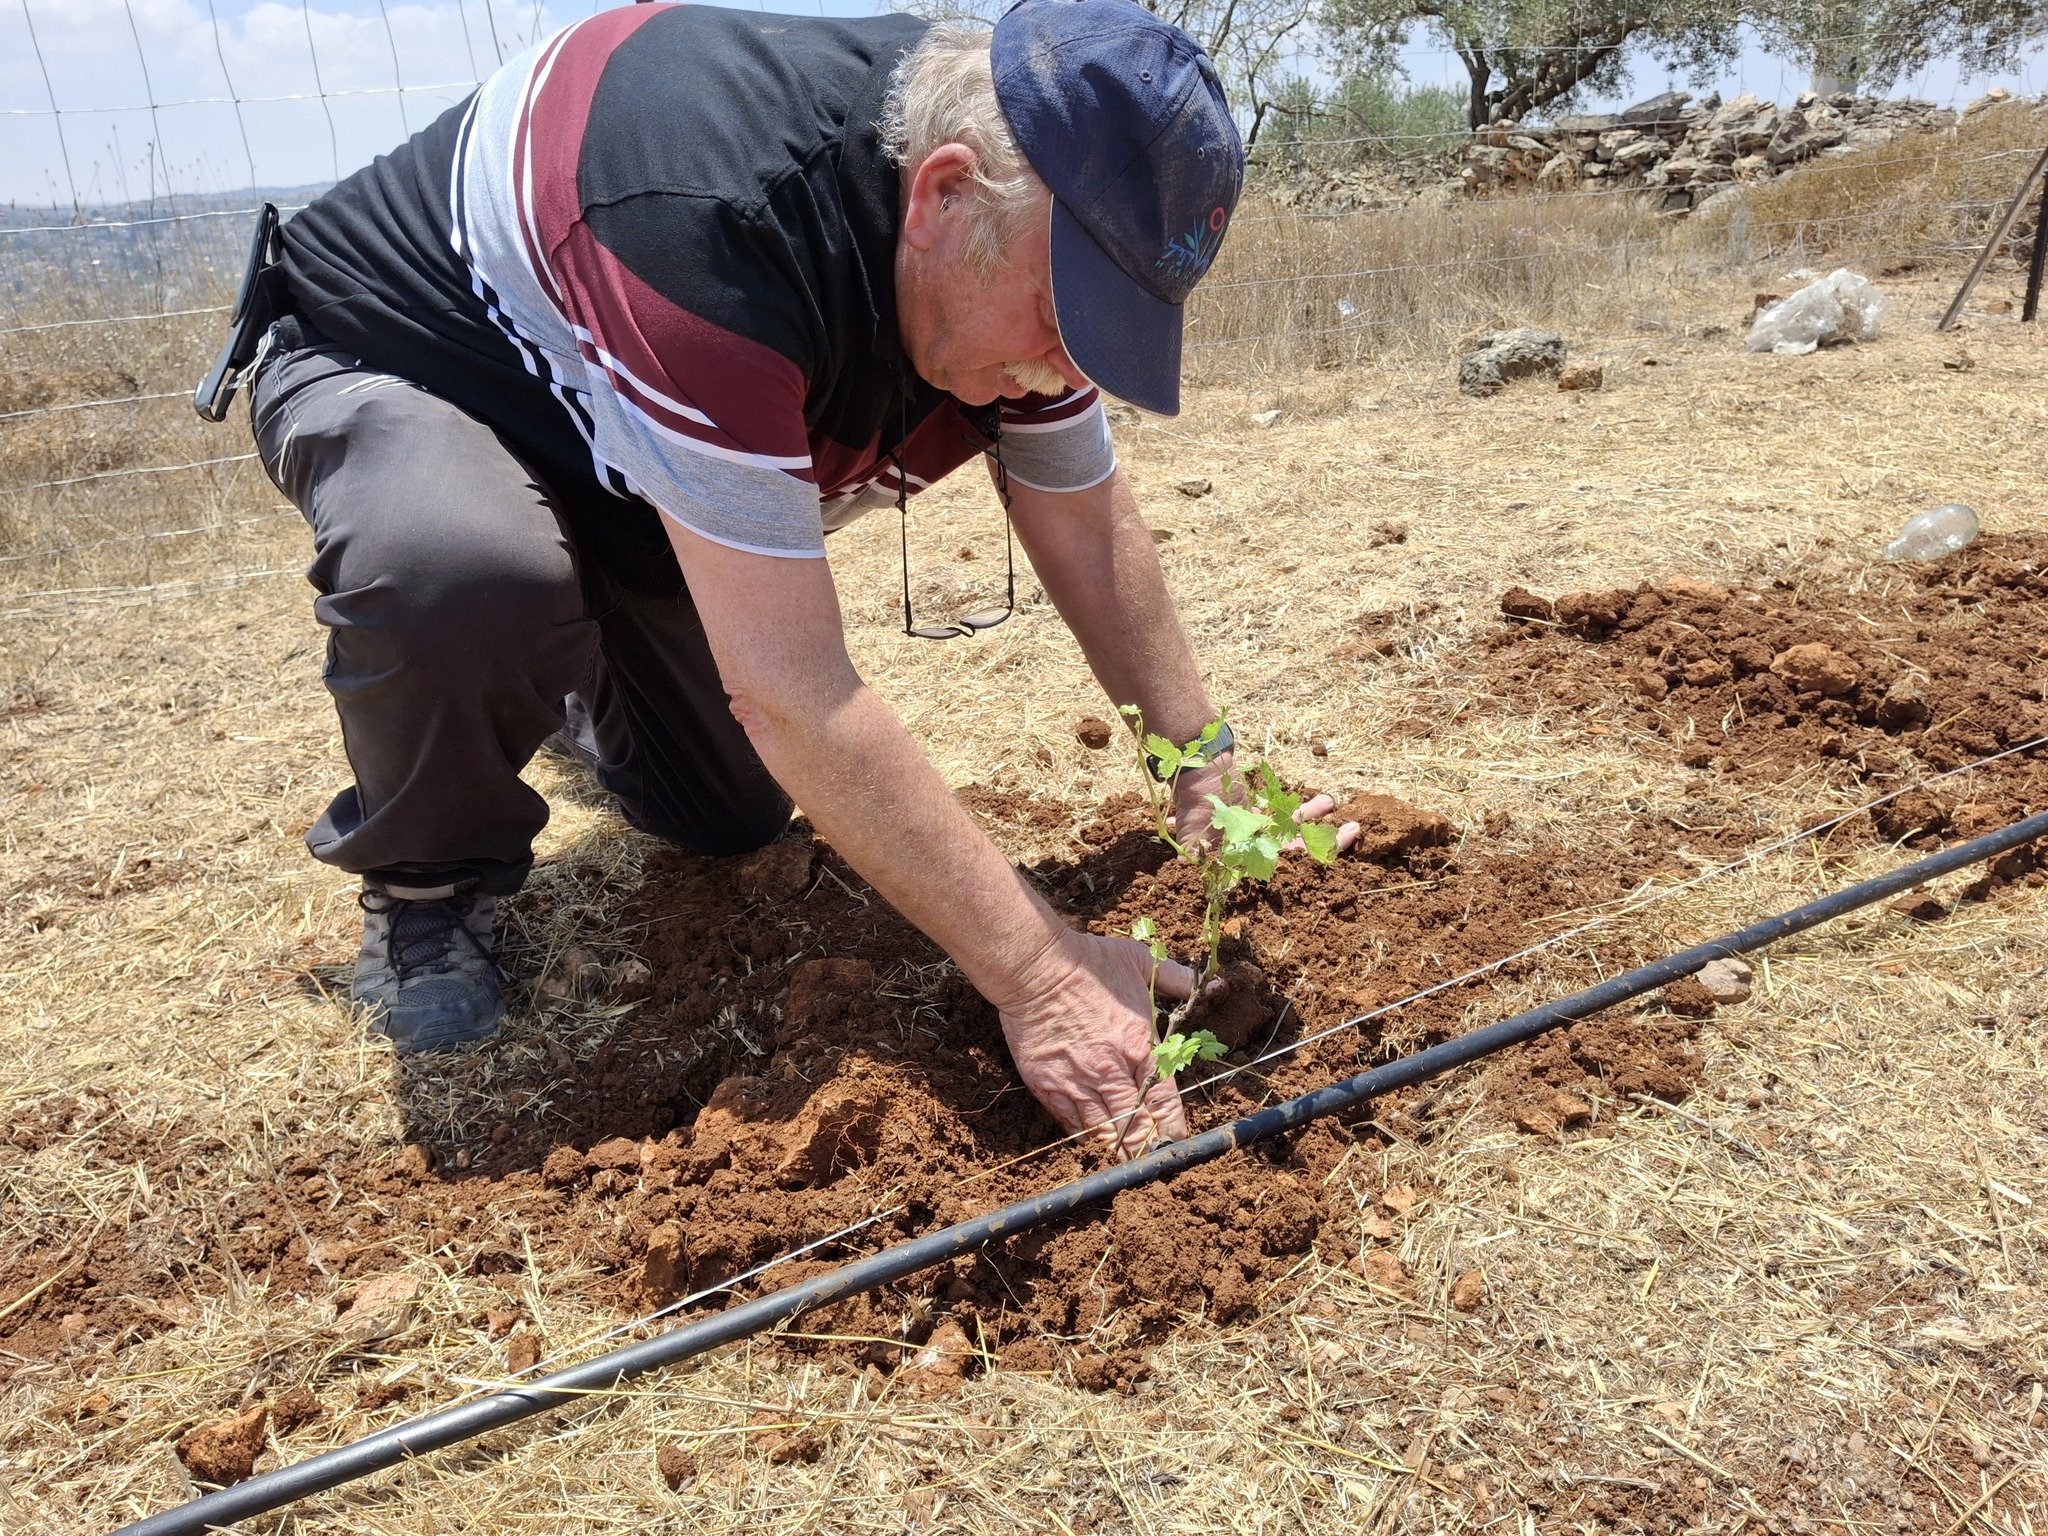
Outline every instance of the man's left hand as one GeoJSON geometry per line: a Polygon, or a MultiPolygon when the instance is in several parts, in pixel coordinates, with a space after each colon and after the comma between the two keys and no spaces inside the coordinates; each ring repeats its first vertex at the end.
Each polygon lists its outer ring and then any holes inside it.
{"type": "MultiPolygon", "coordinates": [[[[1195,847],[1212,839],[1213,810],[1208,796],[1242,800],[1241,790],[1234,796],[1224,795],[1224,775],[1232,760],[1227,754],[1200,768],[1182,772],[1175,782],[1175,807],[1168,821],[1181,843],[1195,847]]],[[[1318,794],[1303,803],[1296,819],[1305,823],[1323,818],[1334,809],[1334,800],[1329,794],[1318,794]]],[[[1361,829],[1358,822],[1344,822],[1338,830],[1338,851],[1346,851],[1355,843],[1361,829]]],[[[1298,838],[1288,845],[1288,852],[1300,852],[1303,846],[1298,838]]]]}

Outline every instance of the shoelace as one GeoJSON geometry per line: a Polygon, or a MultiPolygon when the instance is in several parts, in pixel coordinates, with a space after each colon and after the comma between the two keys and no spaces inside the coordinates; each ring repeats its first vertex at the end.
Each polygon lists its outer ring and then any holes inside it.
{"type": "Polygon", "coordinates": [[[390,957],[400,976],[444,966],[457,942],[457,932],[469,937],[465,921],[474,907],[473,898],[463,897],[433,901],[413,901],[387,896],[388,906],[371,906],[367,898],[364,903],[367,908],[390,915],[390,957]]]}

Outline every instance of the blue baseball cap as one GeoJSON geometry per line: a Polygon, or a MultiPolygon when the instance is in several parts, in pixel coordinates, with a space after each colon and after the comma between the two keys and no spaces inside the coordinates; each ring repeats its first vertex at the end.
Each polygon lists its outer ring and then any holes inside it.
{"type": "Polygon", "coordinates": [[[994,26],[992,65],[996,96],[1020,149],[1052,194],[1051,269],[1054,307],[1063,343],[1076,366],[1109,393],[1159,414],[1178,414],[1184,301],[1216,257],[1243,186],[1244,151],[1216,70],[1193,38],[1130,0],[1021,0],[994,26]]]}

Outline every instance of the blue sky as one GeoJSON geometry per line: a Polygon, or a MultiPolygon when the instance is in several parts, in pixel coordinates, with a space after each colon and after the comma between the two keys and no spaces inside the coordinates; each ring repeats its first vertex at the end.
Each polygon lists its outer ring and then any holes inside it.
{"type": "MultiPolygon", "coordinates": [[[[70,207],[73,187],[86,203],[325,180],[365,163],[459,99],[500,58],[591,8],[526,0],[25,0],[0,9],[0,203],[70,207]]],[[[1961,102],[1996,83],[2030,95],[2048,88],[2048,65],[2038,55],[2019,71],[1970,80],[1941,65],[1899,88],[1941,102],[1961,102]]],[[[1716,83],[1725,96],[1745,90],[1787,101],[1805,80],[1752,39],[1738,64],[1716,83]]],[[[1404,58],[1413,82],[1464,85],[1456,57],[1420,42],[1404,58]]],[[[778,0],[775,9],[863,15],[881,7],[869,0],[778,0]]],[[[1675,83],[1645,60],[1624,95],[1635,100],[1675,83]]]]}

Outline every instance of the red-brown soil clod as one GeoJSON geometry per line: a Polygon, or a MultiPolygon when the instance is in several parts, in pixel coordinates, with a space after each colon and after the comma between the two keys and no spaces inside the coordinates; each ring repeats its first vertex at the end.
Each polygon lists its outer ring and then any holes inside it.
{"type": "Polygon", "coordinates": [[[266,1404],[257,1400],[227,1419],[204,1423],[189,1430],[176,1442],[176,1453],[196,1479],[223,1487],[252,1477],[255,1459],[265,1447],[265,1432],[270,1410],[266,1404]]]}

